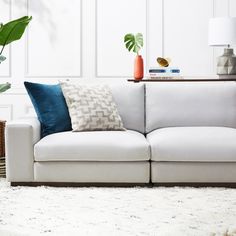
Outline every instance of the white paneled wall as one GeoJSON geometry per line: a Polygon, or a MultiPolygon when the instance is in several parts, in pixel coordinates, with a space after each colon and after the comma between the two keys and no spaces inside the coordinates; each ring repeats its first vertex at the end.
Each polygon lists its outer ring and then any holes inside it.
{"type": "Polygon", "coordinates": [[[71,77],[81,77],[81,39],[82,35],[81,30],[82,29],[81,24],[81,0],[70,0],[69,5],[67,0],[28,0],[27,9],[28,7],[28,14],[33,16],[33,20],[29,26],[27,41],[26,46],[27,46],[26,55],[26,73],[27,77],[45,77],[50,78],[70,76],[71,77]],[[37,10],[37,14],[33,13],[37,10]]]}
{"type": "Polygon", "coordinates": [[[211,17],[213,17],[213,12],[214,6],[212,0],[199,0],[195,1],[191,0],[164,0],[164,46],[163,44],[164,55],[171,58],[173,65],[180,67],[186,76],[209,76],[214,74],[213,61],[213,50],[208,45],[208,22],[211,17]]]}
{"type": "MultiPolygon", "coordinates": [[[[132,63],[134,55],[125,50],[123,41],[124,35],[128,32],[143,32],[145,38],[146,37],[146,32],[147,4],[147,0],[121,0],[117,1],[111,0],[96,0],[96,12],[97,10],[96,19],[97,17],[96,26],[96,55],[96,75],[100,77],[129,77],[132,73],[132,63]],[[130,9],[132,5],[132,12],[130,9]]],[[[142,49],[142,54],[146,56],[145,47],[143,51],[142,49]]],[[[143,39],[146,43],[146,38],[143,39]]]]}
{"type": "Polygon", "coordinates": [[[34,16],[27,32],[21,40],[13,44],[4,51],[7,60],[0,65],[0,79],[4,82],[8,81],[12,83],[12,89],[5,93],[0,95],[0,119],[11,120],[32,111],[30,101],[23,87],[24,80],[46,83],[55,83],[58,79],[69,78],[80,81],[123,81],[127,78],[132,76],[134,55],[125,49],[123,39],[125,34],[131,32],[135,33],[142,32],[144,36],[144,47],[141,52],[144,58],[146,72],[150,66],[156,66],[156,57],[161,56],[171,57],[173,65],[181,68],[184,77],[215,77],[216,61],[216,56],[222,54],[223,48],[215,49],[209,47],[207,43],[208,20],[215,16],[236,16],[236,0],[0,0],[0,23],[28,14],[34,16]]]}

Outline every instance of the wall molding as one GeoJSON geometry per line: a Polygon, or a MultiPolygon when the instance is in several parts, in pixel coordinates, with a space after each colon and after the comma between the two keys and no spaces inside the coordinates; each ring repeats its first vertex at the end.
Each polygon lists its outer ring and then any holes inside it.
{"type": "Polygon", "coordinates": [[[3,109],[9,109],[9,119],[12,120],[13,118],[13,104],[0,104],[0,110],[3,109]]]}
{"type": "MultiPolygon", "coordinates": [[[[171,1],[160,0],[162,1],[162,52],[164,57],[170,56],[165,54],[168,52],[166,51],[170,52],[170,50],[168,50],[168,40],[170,43],[170,33],[168,35],[168,31],[170,32],[170,26],[171,18],[170,11],[166,8],[170,8],[171,1]],[[166,21],[169,22],[169,23],[166,23],[166,21]]],[[[204,43],[204,47],[209,47],[210,52],[208,53],[209,57],[207,57],[208,62],[208,69],[200,70],[203,72],[198,75],[198,71],[194,69],[194,65],[190,64],[191,71],[187,70],[183,70],[182,76],[187,77],[197,77],[195,78],[203,77],[204,72],[206,74],[205,78],[208,77],[214,77],[215,64],[215,49],[208,46],[207,41],[205,45],[204,43]],[[196,73],[196,75],[193,74],[196,73]]],[[[208,17],[210,18],[215,16],[216,10],[216,1],[218,0],[200,1],[196,1],[198,0],[192,2],[197,6],[197,8],[195,14],[199,12],[205,5],[204,14],[205,19],[208,17]]],[[[189,5],[185,7],[187,12],[188,6],[193,10],[191,7],[191,3],[187,1],[180,1],[179,5],[180,4],[182,8],[187,4],[189,5]]],[[[204,27],[207,27],[209,21],[205,20],[201,21],[202,26],[204,23],[204,27]]],[[[192,46],[194,49],[198,49],[198,47],[201,51],[201,47],[194,43],[192,46]]],[[[228,0],[224,3],[220,1],[220,5],[222,5],[226,6],[228,0]]],[[[194,18],[194,22],[197,22],[198,19],[196,17],[191,19],[192,21],[194,18]]],[[[173,40],[171,43],[175,44],[174,43],[175,39],[173,37],[173,40]]],[[[182,37],[185,32],[181,32],[182,37]]],[[[185,62],[184,67],[188,64],[185,62]]],[[[175,55],[181,55],[179,51],[179,53],[175,55]]],[[[190,32],[186,32],[186,35],[189,33],[190,32]]],[[[185,12],[185,9],[183,9],[183,12],[185,12]]],[[[204,37],[206,36],[204,31],[204,37]]],[[[178,35],[175,36],[178,37],[178,35]]],[[[175,46],[178,47],[178,45],[175,46]]],[[[179,8],[178,11],[180,10],[179,8]]]]}
{"type": "Polygon", "coordinates": [[[146,70],[146,74],[149,68],[149,54],[150,56],[149,49],[150,51],[149,44],[147,42],[149,42],[149,37],[150,39],[149,34],[150,36],[149,25],[149,10],[150,6],[149,4],[149,0],[146,0],[146,7],[145,5],[146,9],[145,8],[146,13],[145,11],[146,17],[146,28],[145,26],[146,30],[145,28],[146,39],[146,45],[145,43],[146,47],[145,45],[146,52],[145,57],[146,55],[145,72],[146,70]]]}
{"type": "Polygon", "coordinates": [[[227,13],[229,18],[230,16],[230,0],[227,0],[228,8],[228,12],[227,13]]]}
{"type": "MultiPolygon", "coordinates": [[[[60,78],[81,78],[83,74],[83,64],[82,60],[83,50],[83,41],[82,37],[83,29],[83,23],[82,10],[83,6],[82,1],[84,0],[79,0],[80,2],[80,24],[80,53],[79,57],[80,63],[80,71],[79,75],[72,75],[74,76],[68,75],[42,75],[30,74],[29,71],[29,28],[26,33],[25,48],[25,66],[24,77],[27,78],[55,78],[53,79],[60,78]]],[[[29,15],[29,1],[31,0],[26,0],[26,5],[27,15],[29,15]]]]}
{"type": "Polygon", "coordinates": [[[33,105],[27,104],[25,104],[24,109],[24,111],[26,115],[29,114],[30,114],[30,113],[31,108],[34,112],[34,108],[33,105]]]}
{"type": "MultiPolygon", "coordinates": [[[[120,76],[112,75],[106,76],[108,75],[99,75],[98,72],[98,39],[98,18],[98,0],[95,0],[95,77],[98,78],[125,78],[130,79],[128,78],[133,78],[133,76],[127,75],[120,76]]],[[[146,42],[149,42],[148,41],[149,36],[147,34],[149,33],[148,28],[148,16],[149,8],[148,10],[149,5],[148,1],[150,0],[145,0],[145,20],[146,18],[145,26],[146,42]]],[[[147,43],[145,45],[146,54],[145,52],[146,58],[146,64],[145,68],[147,69],[148,63],[148,55],[149,57],[148,50],[148,43],[147,43]]]]}
{"type": "Polygon", "coordinates": [[[162,7],[162,27],[161,31],[162,37],[162,46],[161,44],[162,52],[162,57],[165,57],[165,32],[164,28],[166,27],[164,27],[165,21],[165,13],[164,15],[165,9],[164,0],[161,1],[162,7]]]}
{"type": "MultiPolygon", "coordinates": [[[[212,7],[213,5],[212,13],[212,17],[215,17],[216,13],[216,0],[212,0],[212,7]]],[[[212,54],[212,69],[214,72],[215,62],[215,55],[216,57],[215,53],[215,49],[213,47],[212,54]]]]}

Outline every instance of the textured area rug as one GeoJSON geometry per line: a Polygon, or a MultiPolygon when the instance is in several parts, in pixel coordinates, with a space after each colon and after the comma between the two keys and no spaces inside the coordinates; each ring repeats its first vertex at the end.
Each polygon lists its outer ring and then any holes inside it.
{"type": "Polygon", "coordinates": [[[134,235],[169,236],[181,235],[179,236],[220,235],[236,235],[236,189],[216,188],[199,188],[179,187],[167,188],[163,187],[147,188],[138,187],[132,188],[67,188],[41,187],[11,187],[2,179],[0,182],[0,236],[22,236],[55,235],[59,236],[108,235],[126,236],[134,235]]]}

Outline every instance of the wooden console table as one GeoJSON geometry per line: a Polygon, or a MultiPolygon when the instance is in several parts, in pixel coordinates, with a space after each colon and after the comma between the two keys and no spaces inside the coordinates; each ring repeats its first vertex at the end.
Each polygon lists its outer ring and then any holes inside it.
{"type": "Polygon", "coordinates": [[[166,80],[162,79],[163,80],[157,79],[147,79],[139,80],[129,79],[126,81],[131,82],[137,83],[142,82],[223,82],[232,81],[236,82],[236,78],[234,79],[175,79],[171,80],[173,79],[166,80]]]}

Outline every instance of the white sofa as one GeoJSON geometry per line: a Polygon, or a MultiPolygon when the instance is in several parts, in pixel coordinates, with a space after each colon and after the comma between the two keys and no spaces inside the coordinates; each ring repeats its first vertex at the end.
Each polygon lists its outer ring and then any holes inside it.
{"type": "Polygon", "coordinates": [[[6,155],[7,179],[14,185],[20,184],[63,183],[103,184],[108,183],[112,184],[187,183],[236,183],[236,82],[223,82],[183,83],[165,82],[161,83],[116,84],[110,85],[114,99],[127,131],[64,132],[52,134],[40,139],[40,122],[35,118],[22,119],[7,123],[6,132],[6,155]]]}

